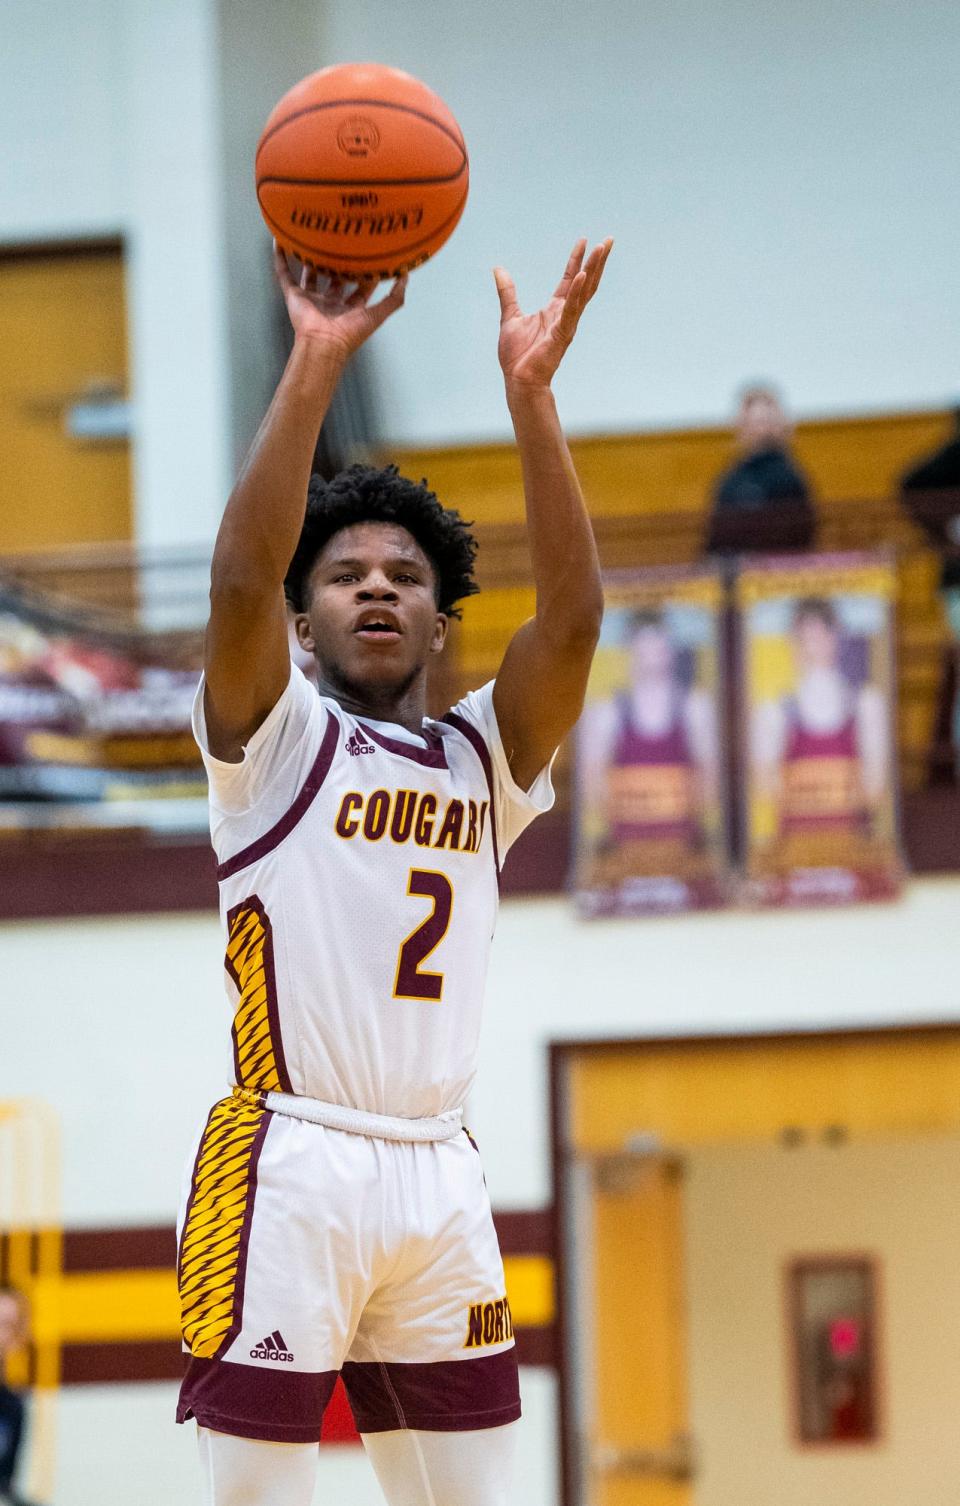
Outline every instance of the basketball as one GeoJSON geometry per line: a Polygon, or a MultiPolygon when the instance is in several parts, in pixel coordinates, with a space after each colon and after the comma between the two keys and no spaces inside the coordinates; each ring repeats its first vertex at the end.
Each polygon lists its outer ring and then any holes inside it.
{"type": "Polygon", "coordinates": [[[292,87],[275,106],[261,134],[255,158],[256,191],[262,215],[280,247],[320,271],[351,280],[363,277],[392,278],[423,263],[447,241],[462,214],[468,191],[468,160],[463,135],[452,112],[426,84],[400,70],[377,64],[341,64],[316,72],[292,87]]]}

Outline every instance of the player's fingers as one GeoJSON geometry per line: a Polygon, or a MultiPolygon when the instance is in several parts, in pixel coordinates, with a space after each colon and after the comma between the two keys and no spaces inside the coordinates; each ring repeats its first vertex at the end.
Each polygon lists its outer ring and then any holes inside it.
{"type": "Polygon", "coordinates": [[[561,298],[565,297],[574,278],[581,268],[587,243],[586,238],[580,238],[576,243],[568,259],[563,276],[558,284],[553,296],[561,298]]]}
{"type": "Polygon", "coordinates": [[[347,306],[352,308],[357,307],[365,307],[369,302],[378,285],[378,279],[374,277],[361,277],[357,281],[354,291],[347,299],[347,306]]]}
{"type": "Polygon", "coordinates": [[[514,283],[507,271],[499,266],[494,269],[494,277],[501,309],[501,322],[521,315],[514,283]]]}
{"type": "Polygon", "coordinates": [[[405,273],[396,279],[387,295],[378,303],[369,308],[369,312],[374,321],[374,328],[378,327],[397,310],[404,304],[409,275],[405,273]]]}
{"type": "Polygon", "coordinates": [[[561,334],[567,342],[573,337],[586,300],[585,292],[587,284],[587,273],[582,269],[575,276],[562,306],[557,324],[561,334]]]}
{"type": "Polygon", "coordinates": [[[592,298],[600,284],[613,244],[612,238],[608,238],[594,249],[587,261],[585,268],[587,275],[587,286],[585,302],[592,298]]]}
{"type": "Polygon", "coordinates": [[[274,239],[273,244],[273,269],[280,287],[285,291],[292,287],[293,283],[286,254],[274,239]]]}

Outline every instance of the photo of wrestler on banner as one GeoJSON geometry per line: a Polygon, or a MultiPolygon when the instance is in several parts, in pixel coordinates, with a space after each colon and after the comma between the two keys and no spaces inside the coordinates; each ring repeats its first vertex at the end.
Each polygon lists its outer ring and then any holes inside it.
{"type": "Polygon", "coordinates": [[[896,798],[891,719],[893,569],[884,561],[851,555],[805,560],[755,562],[740,575],[735,591],[740,612],[743,743],[746,755],[744,900],[768,904],[824,903],[883,898],[896,893],[901,877],[896,838],[896,798]]]}
{"type": "Polygon", "coordinates": [[[653,571],[608,585],[606,614],[577,738],[577,856],[575,887],[579,908],[585,915],[658,913],[719,905],[725,900],[727,865],[720,654],[722,590],[718,577],[711,572],[653,571]]]}

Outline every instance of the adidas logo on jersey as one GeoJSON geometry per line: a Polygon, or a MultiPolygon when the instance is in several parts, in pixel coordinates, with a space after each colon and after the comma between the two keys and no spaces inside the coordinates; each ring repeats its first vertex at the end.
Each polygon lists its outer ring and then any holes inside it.
{"type": "Polygon", "coordinates": [[[287,1350],[287,1346],[279,1330],[275,1330],[272,1334],[267,1336],[261,1343],[250,1351],[251,1358],[291,1363],[295,1360],[293,1354],[287,1350]]]}
{"type": "Polygon", "coordinates": [[[347,752],[352,756],[358,756],[364,754],[374,754],[375,746],[363,737],[362,733],[356,731],[350,737],[345,745],[347,752]]]}

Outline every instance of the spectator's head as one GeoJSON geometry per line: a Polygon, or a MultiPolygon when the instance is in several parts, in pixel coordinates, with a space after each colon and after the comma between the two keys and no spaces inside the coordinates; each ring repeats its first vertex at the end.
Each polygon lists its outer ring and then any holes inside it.
{"type": "Polygon", "coordinates": [[[788,444],[791,432],[791,426],[779,395],[773,387],[756,384],[745,388],[740,396],[735,428],[739,446],[747,455],[773,448],[784,448],[788,444]]]}
{"type": "Polygon", "coordinates": [[[0,1359],[25,1340],[27,1329],[27,1305],[25,1297],[17,1288],[4,1284],[0,1284],[0,1359]]]}
{"type": "Polygon", "coordinates": [[[630,620],[628,634],[631,678],[634,683],[641,683],[672,678],[675,670],[675,650],[663,613],[656,609],[643,609],[634,613],[630,620]]]}
{"type": "Polygon", "coordinates": [[[793,639],[798,660],[803,669],[810,670],[834,667],[838,662],[840,646],[840,627],[835,608],[826,598],[810,596],[799,601],[794,611],[792,625],[793,639]]]}

